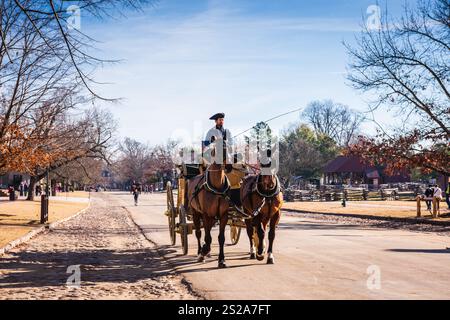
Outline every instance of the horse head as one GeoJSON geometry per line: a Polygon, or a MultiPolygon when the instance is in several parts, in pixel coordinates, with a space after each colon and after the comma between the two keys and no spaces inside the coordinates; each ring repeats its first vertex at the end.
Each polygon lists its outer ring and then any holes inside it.
{"type": "Polygon", "coordinates": [[[259,181],[261,188],[261,190],[266,191],[274,190],[277,186],[277,179],[276,175],[261,175],[260,181],[259,181]]]}

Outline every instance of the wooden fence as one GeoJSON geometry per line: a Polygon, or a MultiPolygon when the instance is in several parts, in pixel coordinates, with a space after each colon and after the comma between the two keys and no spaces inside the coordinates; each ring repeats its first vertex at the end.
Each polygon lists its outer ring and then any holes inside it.
{"type": "Polygon", "coordinates": [[[296,201],[341,201],[344,199],[347,201],[381,200],[414,200],[418,194],[414,191],[400,191],[397,189],[381,189],[377,191],[371,191],[361,188],[346,188],[342,189],[333,189],[311,190],[300,190],[286,189],[284,192],[285,201],[291,202],[296,201]]]}

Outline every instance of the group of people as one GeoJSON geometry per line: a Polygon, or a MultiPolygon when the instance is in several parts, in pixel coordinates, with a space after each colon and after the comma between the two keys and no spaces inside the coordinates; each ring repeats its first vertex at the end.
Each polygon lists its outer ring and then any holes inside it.
{"type": "MultiPolygon", "coordinates": [[[[437,184],[433,185],[430,184],[425,191],[425,197],[428,199],[436,198],[438,200],[437,203],[438,207],[437,210],[439,210],[439,204],[440,202],[443,198],[442,193],[443,195],[442,189],[437,184]]],[[[445,192],[446,201],[449,211],[450,209],[450,183],[448,183],[445,192]]],[[[432,200],[425,200],[427,207],[427,208],[430,212],[432,209],[432,200]]]]}

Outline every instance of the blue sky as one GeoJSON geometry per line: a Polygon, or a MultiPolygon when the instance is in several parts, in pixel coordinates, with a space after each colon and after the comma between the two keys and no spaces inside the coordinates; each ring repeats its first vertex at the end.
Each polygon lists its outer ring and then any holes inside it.
{"type": "MultiPolygon", "coordinates": [[[[120,135],[155,144],[164,142],[171,137],[187,136],[195,142],[213,123],[207,120],[212,113],[226,112],[226,125],[233,133],[237,133],[260,121],[290,110],[307,105],[312,100],[329,98],[364,112],[371,97],[365,96],[349,87],[345,78],[347,58],[342,41],[352,42],[367,15],[366,11],[369,6],[376,4],[376,0],[340,0],[336,1],[276,0],[160,0],[155,6],[144,8],[144,12],[130,14],[126,19],[108,20],[94,23],[82,22],[83,31],[101,41],[97,54],[104,58],[124,59],[121,63],[104,67],[96,72],[97,81],[114,83],[96,88],[104,96],[125,98],[119,105],[108,106],[119,120],[120,135]]],[[[280,130],[300,119],[298,112],[270,123],[274,130],[280,130]]],[[[386,5],[392,15],[399,13],[404,2],[399,0],[389,0],[386,5]]],[[[376,114],[378,121],[389,123],[393,118],[382,111],[376,114]]],[[[368,132],[373,131],[373,124],[367,123],[364,129],[368,132]]]]}

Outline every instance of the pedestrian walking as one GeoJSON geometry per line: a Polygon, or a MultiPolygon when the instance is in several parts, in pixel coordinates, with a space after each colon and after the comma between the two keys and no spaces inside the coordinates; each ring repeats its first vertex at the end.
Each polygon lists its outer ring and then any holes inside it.
{"type": "Polygon", "coordinates": [[[138,184],[132,186],[132,193],[134,198],[135,206],[139,205],[138,204],[138,198],[141,192],[141,186],[138,184]]]}

